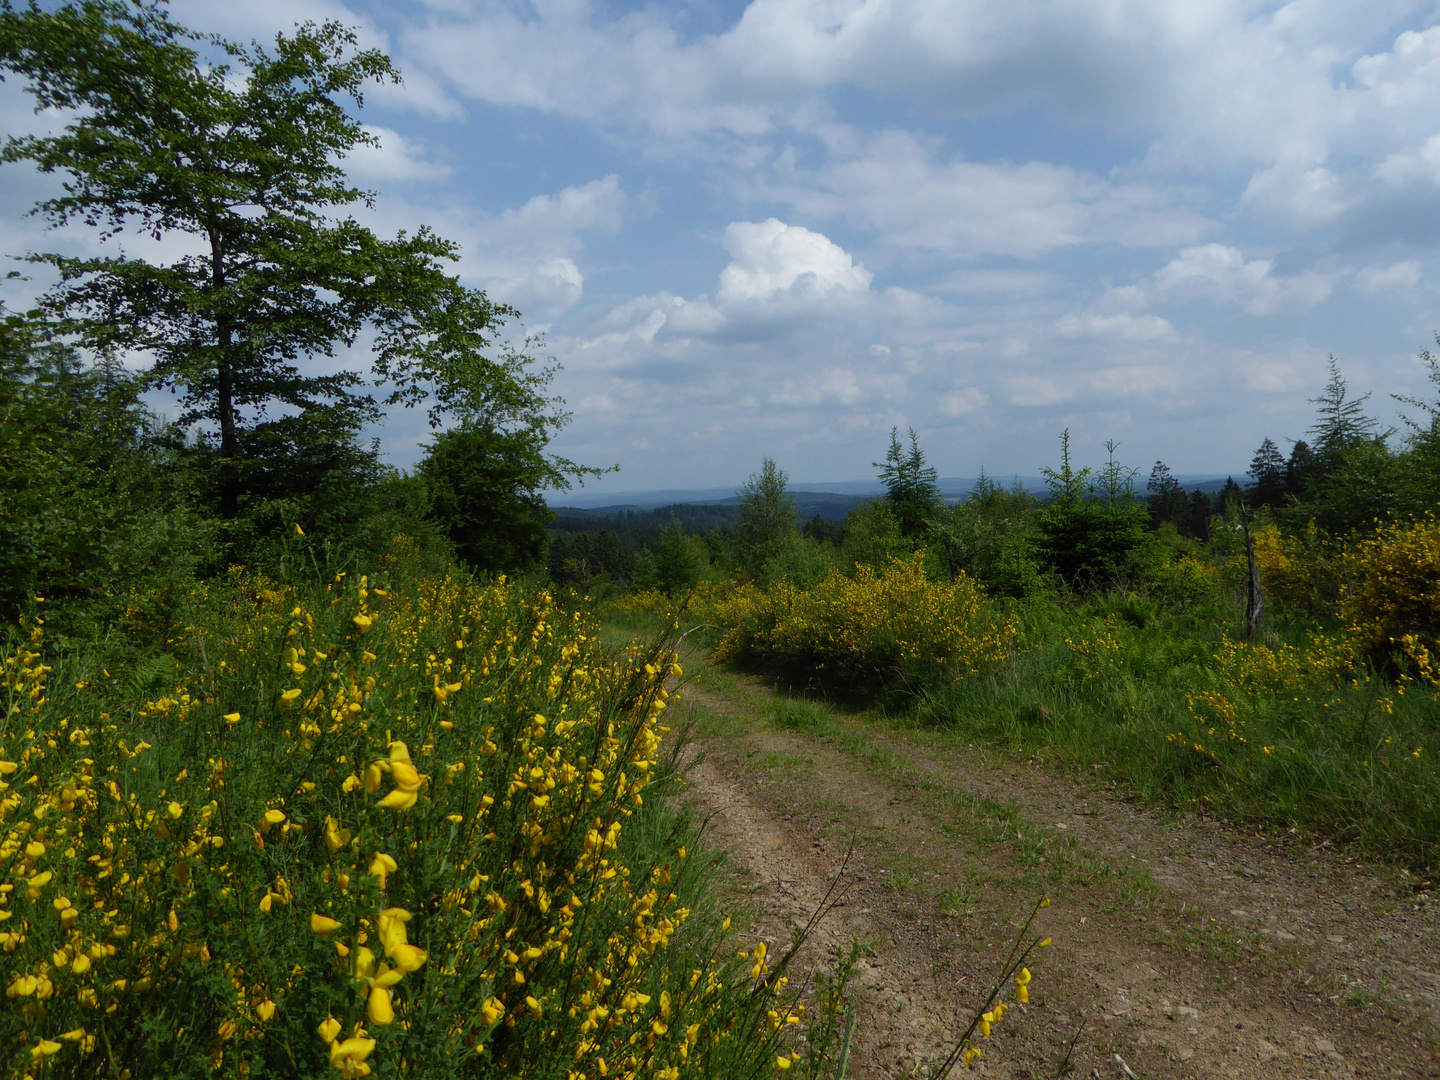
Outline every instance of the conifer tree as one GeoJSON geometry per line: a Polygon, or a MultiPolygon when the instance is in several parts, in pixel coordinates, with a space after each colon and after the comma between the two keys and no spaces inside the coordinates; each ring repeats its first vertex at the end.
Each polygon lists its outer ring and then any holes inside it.
{"type": "Polygon", "coordinates": [[[758,578],[766,562],[780,553],[784,545],[796,531],[797,513],[794,497],[788,493],[789,475],[767,456],[763,458],[761,472],[751,475],[739,491],[740,511],[735,527],[737,551],[742,569],[752,577],[758,578]]]}
{"type": "Polygon", "coordinates": [[[918,443],[918,436],[914,429],[908,429],[910,448],[906,452],[898,437],[898,428],[892,428],[890,445],[885,461],[872,463],[880,470],[879,476],[887,491],[887,497],[904,536],[913,539],[923,535],[942,507],[937,471],[928,465],[918,443]]]}
{"type": "Polygon", "coordinates": [[[1284,501],[1286,461],[1273,441],[1267,436],[1254,454],[1248,473],[1253,482],[1249,489],[1250,504],[1256,506],[1279,506],[1284,501]]]}

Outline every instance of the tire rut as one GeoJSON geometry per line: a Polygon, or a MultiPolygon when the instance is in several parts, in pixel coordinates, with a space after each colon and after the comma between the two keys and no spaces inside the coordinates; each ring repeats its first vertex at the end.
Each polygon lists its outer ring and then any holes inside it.
{"type": "Polygon", "coordinates": [[[830,969],[855,939],[866,947],[856,974],[862,1009],[850,1075],[879,1080],[920,1075],[944,1054],[987,991],[1023,915],[1041,890],[1056,896],[1039,929],[1056,941],[1035,967],[1031,1007],[1013,1010],[990,1041],[975,1075],[1022,1078],[1055,1076],[1073,1039],[1069,1062],[1081,1076],[1124,1077],[1120,1060],[1139,1077],[1438,1076],[1435,913],[1400,893],[1405,881],[1386,869],[1360,866],[1336,852],[1256,839],[1213,822],[1169,818],[1030,764],[985,765],[963,751],[923,743],[853,717],[834,716],[843,737],[815,737],[768,728],[751,702],[763,704],[772,691],[758,680],[740,679],[738,694],[692,685],[685,693],[705,714],[729,718],[728,732],[700,740],[701,759],[688,771],[692,798],[711,820],[708,842],[728,852],[732,887],[755,907],[754,932],[782,949],[824,898],[853,835],[861,840],[845,874],[846,896],[797,957],[796,981],[817,968],[830,969]]]}

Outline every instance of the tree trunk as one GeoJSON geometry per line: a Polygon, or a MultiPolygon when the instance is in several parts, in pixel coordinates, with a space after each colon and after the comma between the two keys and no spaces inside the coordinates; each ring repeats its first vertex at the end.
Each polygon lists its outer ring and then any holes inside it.
{"type": "Polygon", "coordinates": [[[1249,525],[1249,516],[1242,501],[1239,507],[1246,548],[1248,571],[1246,615],[1246,637],[1252,640],[1258,630],[1264,604],[1253,539],[1249,525]]]}
{"type": "Polygon", "coordinates": [[[238,501],[240,490],[238,470],[238,447],[233,400],[233,375],[228,358],[231,333],[228,326],[222,324],[221,337],[221,359],[218,370],[218,410],[221,433],[220,456],[221,491],[221,513],[225,519],[234,519],[238,514],[238,501]]]}
{"type": "MultiPolygon", "coordinates": [[[[227,520],[237,518],[240,489],[239,454],[234,405],[234,375],[231,363],[231,352],[233,345],[233,324],[229,315],[220,315],[217,321],[217,411],[221,437],[220,448],[221,515],[227,520]]],[[[218,232],[212,226],[210,230],[212,277],[210,286],[218,293],[226,284],[223,248],[218,232]]]]}

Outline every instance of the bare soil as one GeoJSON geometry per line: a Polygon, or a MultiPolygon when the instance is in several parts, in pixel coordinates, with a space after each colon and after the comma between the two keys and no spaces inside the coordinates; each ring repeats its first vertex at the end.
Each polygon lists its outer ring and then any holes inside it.
{"type": "Polygon", "coordinates": [[[973,1073],[993,1077],[1440,1077],[1440,925],[1425,882],[1328,847],[1305,848],[1285,836],[1257,836],[1216,821],[1146,809],[1101,786],[1060,775],[1040,761],[1020,762],[839,712],[821,737],[776,728],[766,719],[774,690],[760,680],[707,671],[684,695],[698,721],[688,793],[709,822],[707,840],[727,852],[727,880],[736,901],[748,900],[757,936],[782,949],[819,906],[853,843],[842,902],[805,944],[795,975],[833,966],[856,940],[865,950],[856,981],[861,1009],[850,1075],[869,1079],[927,1076],[984,1000],[1026,914],[1041,894],[1054,898],[1034,926],[1055,941],[1032,962],[1031,1005],[1016,1007],[996,1026],[973,1073]]]}

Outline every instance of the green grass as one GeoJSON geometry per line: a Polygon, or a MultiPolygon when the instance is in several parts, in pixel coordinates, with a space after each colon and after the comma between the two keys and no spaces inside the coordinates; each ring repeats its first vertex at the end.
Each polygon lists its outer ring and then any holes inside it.
{"type": "Polygon", "coordinates": [[[1064,642],[1090,633],[1096,616],[1115,613],[1114,599],[1086,609],[1063,611],[1051,605],[1030,615],[1026,648],[1002,669],[951,686],[931,687],[909,715],[912,721],[933,727],[954,742],[982,742],[1016,756],[1034,756],[1106,785],[1112,783],[1145,799],[1264,827],[1331,836],[1424,870],[1440,865],[1440,705],[1417,688],[1393,701],[1393,715],[1378,703],[1388,688],[1382,679],[1341,686],[1322,698],[1293,700],[1280,693],[1242,701],[1244,744],[1208,737],[1187,707],[1187,696],[1218,687],[1214,656],[1220,646],[1219,629],[1196,620],[1150,611],[1140,626],[1120,617],[1109,631],[1119,645],[1120,661],[1103,670],[1087,669],[1064,642]],[[1202,741],[1213,757],[1194,752],[1194,741],[1202,741]]]}

